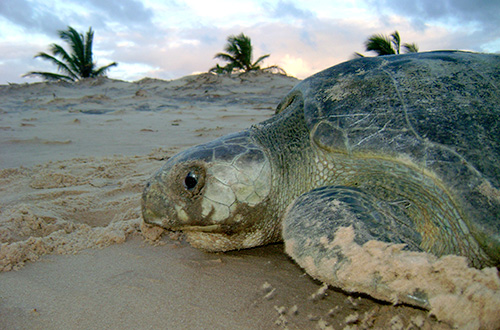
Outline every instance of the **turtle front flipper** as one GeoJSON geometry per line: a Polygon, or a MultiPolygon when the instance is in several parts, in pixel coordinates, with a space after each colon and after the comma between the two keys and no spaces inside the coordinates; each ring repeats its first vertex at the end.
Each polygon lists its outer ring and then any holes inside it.
{"type": "Polygon", "coordinates": [[[288,208],[283,220],[283,236],[287,253],[314,278],[349,292],[358,292],[368,294],[377,299],[398,303],[405,303],[425,308],[429,307],[426,293],[416,280],[410,270],[397,269],[393,264],[394,256],[403,253],[408,257],[420,258],[422,254],[402,250],[420,251],[421,236],[413,227],[410,221],[400,209],[405,207],[405,201],[393,202],[385,202],[355,188],[328,186],[313,190],[298,197],[288,208]]]}

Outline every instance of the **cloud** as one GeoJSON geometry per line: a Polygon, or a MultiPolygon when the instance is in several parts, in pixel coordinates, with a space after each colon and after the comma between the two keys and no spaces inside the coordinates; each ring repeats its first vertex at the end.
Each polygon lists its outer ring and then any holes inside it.
{"type": "Polygon", "coordinates": [[[152,10],[145,7],[143,3],[138,0],[88,0],[55,2],[47,4],[41,1],[15,0],[2,0],[0,3],[0,16],[30,32],[41,32],[50,35],[57,35],[57,30],[65,29],[68,25],[86,29],[90,26],[101,28],[104,27],[115,27],[119,25],[121,29],[149,29],[153,26],[152,21],[154,14],[152,10]]]}
{"type": "Polygon", "coordinates": [[[477,0],[473,1],[467,0],[444,0],[440,1],[432,0],[368,0],[366,2],[382,11],[389,11],[409,17],[416,21],[421,22],[436,20],[450,21],[454,23],[479,23],[487,29],[500,26],[500,2],[489,0],[477,0]]]}
{"type": "Polygon", "coordinates": [[[136,0],[109,0],[105,1],[99,0],[89,0],[89,3],[93,4],[96,8],[105,11],[108,15],[108,16],[116,19],[119,21],[126,21],[131,23],[149,21],[153,17],[153,13],[151,9],[146,8],[142,3],[136,0]]]}
{"type": "Polygon", "coordinates": [[[45,33],[55,35],[57,30],[65,27],[66,25],[61,20],[58,15],[54,14],[53,10],[43,3],[40,3],[35,6],[26,0],[2,0],[0,3],[0,16],[1,16],[15,24],[22,27],[26,30],[45,33]]]}
{"type": "Polygon", "coordinates": [[[290,1],[285,1],[281,0],[274,5],[267,3],[262,6],[268,10],[270,17],[281,18],[292,18],[302,20],[306,20],[315,18],[315,14],[311,11],[303,9],[300,9],[297,5],[290,1]]]}
{"type": "MultiPolygon", "coordinates": [[[[104,1],[100,0],[87,0],[87,7],[92,11],[91,15],[98,15],[104,18],[104,21],[107,21],[111,23],[120,23],[129,28],[134,27],[135,28],[139,26],[145,27],[145,25],[149,27],[152,25],[153,11],[150,9],[145,7],[144,4],[137,0],[108,0],[104,1]]],[[[82,0],[78,2],[82,5],[82,0]]]]}

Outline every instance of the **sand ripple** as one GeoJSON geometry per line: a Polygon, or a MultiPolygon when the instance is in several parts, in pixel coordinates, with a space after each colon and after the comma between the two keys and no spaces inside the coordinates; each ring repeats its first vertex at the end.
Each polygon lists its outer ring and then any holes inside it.
{"type": "Polygon", "coordinates": [[[74,253],[86,248],[107,246],[111,244],[124,242],[127,237],[138,233],[141,221],[140,206],[140,195],[146,181],[154,170],[160,166],[159,162],[153,159],[155,155],[141,157],[83,158],[48,163],[30,168],[6,169],[0,171],[0,194],[6,202],[0,210],[0,270],[11,270],[20,268],[25,262],[37,260],[41,255],[52,253],[63,254],[74,253]]]}

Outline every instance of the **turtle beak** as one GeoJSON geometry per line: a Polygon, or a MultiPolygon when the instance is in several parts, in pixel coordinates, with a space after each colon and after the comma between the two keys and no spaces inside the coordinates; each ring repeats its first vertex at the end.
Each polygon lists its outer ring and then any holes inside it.
{"type": "Polygon", "coordinates": [[[161,226],[163,222],[163,219],[167,213],[168,207],[163,194],[161,187],[155,179],[150,182],[148,182],[143,192],[141,205],[142,211],[143,220],[147,223],[153,225],[161,226]]]}

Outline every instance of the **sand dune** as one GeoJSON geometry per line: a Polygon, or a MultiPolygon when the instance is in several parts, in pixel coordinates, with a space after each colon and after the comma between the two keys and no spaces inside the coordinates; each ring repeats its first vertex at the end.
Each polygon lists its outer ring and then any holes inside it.
{"type": "MultiPolygon", "coordinates": [[[[168,81],[147,78],[134,83],[105,79],[87,80],[72,84],[63,82],[0,86],[0,271],[0,328],[5,329],[138,329],[216,329],[338,329],[342,328],[449,329],[455,326],[479,327],[486,324],[469,318],[458,319],[448,312],[434,311],[438,319],[427,311],[406,306],[395,306],[323,286],[309,277],[285,255],[280,244],[250,250],[219,254],[207,254],[192,248],[179,236],[163,235],[141,225],[140,196],[145,183],[166,159],[180,150],[247,127],[270,117],[279,101],[299,81],[290,77],[260,73],[226,77],[204,74],[168,81]]],[[[499,301],[498,283],[493,283],[493,301],[499,301]]],[[[468,302],[480,309],[482,302],[468,302]]]]}

